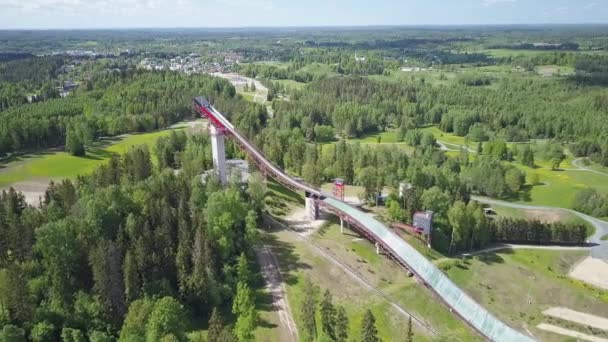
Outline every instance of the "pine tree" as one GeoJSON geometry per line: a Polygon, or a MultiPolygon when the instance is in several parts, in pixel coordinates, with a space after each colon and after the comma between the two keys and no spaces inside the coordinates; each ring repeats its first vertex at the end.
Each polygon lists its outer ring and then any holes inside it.
{"type": "Polygon", "coordinates": [[[65,146],[66,144],[66,150],[71,154],[75,156],[85,156],[85,151],[84,142],[80,133],[72,126],[67,130],[65,146]]]}
{"type": "Polygon", "coordinates": [[[220,340],[223,329],[224,329],[222,319],[220,314],[216,307],[214,307],[209,321],[208,328],[207,338],[207,342],[224,342],[220,340]]]}
{"type": "Polygon", "coordinates": [[[320,304],[320,309],[322,329],[323,333],[324,333],[333,340],[337,339],[336,338],[335,325],[336,327],[336,310],[332,302],[332,296],[328,289],[324,294],[323,299],[320,304]]]}
{"type": "Polygon", "coordinates": [[[90,264],[93,274],[95,292],[99,295],[106,314],[113,319],[115,324],[119,326],[121,320],[127,309],[124,300],[124,280],[121,273],[122,260],[120,251],[116,246],[114,242],[110,242],[103,240],[90,255],[90,264]]]}
{"type": "Polygon", "coordinates": [[[251,341],[253,340],[253,332],[257,324],[257,313],[255,310],[254,296],[253,292],[245,282],[239,282],[237,286],[237,292],[233,302],[232,312],[238,317],[234,328],[236,336],[240,342],[251,341]]]}
{"type": "Polygon", "coordinates": [[[310,279],[311,278],[306,277],[304,281],[304,296],[303,301],[301,305],[301,317],[303,325],[303,330],[305,334],[303,341],[314,341],[317,337],[316,314],[316,301],[315,288],[310,279]]]}
{"type": "Polygon", "coordinates": [[[192,224],[188,212],[188,206],[186,196],[181,196],[178,212],[177,250],[175,256],[175,261],[179,290],[182,295],[186,295],[188,278],[192,268],[191,261],[191,250],[192,232],[190,228],[192,224]]]}
{"type": "Polygon", "coordinates": [[[335,326],[335,335],[336,333],[335,342],[345,342],[348,340],[349,330],[349,324],[347,315],[344,307],[340,306],[337,309],[336,319],[335,326]]]}
{"type": "Polygon", "coordinates": [[[406,335],[406,342],[413,342],[413,338],[414,334],[413,335],[412,321],[412,317],[410,316],[408,320],[408,327],[406,335]]]}
{"type": "Polygon", "coordinates": [[[237,282],[242,282],[248,284],[250,283],[252,275],[249,269],[249,266],[248,261],[245,255],[245,253],[241,253],[237,260],[236,273],[237,271],[237,282]]]}
{"type": "Polygon", "coordinates": [[[139,298],[141,293],[141,279],[138,273],[138,268],[136,260],[131,251],[129,250],[126,254],[123,267],[123,275],[125,287],[125,294],[126,298],[129,303],[139,298]]]}
{"type": "Polygon", "coordinates": [[[380,340],[378,336],[378,332],[375,323],[375,318],[372,312],[368,309],[365,314],[363,320],[361,330],[361,342],[379,342],[380,340]]]}
{"type": "Polygon", "coordinates": [[[535,163],[534,157],[534,153],[530,146],[529,145],[525,145],[522,151],[521,162],[522,164],[527,166],[530,167],[534,167],[535,163]]]}

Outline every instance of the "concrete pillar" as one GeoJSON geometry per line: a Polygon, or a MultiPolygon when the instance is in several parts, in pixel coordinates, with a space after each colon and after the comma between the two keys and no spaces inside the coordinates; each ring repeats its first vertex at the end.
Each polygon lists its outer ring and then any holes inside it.
{"type": "Polygon", "coordinates": [[[315,220],[319,219],[319,207],[315,200],[312,198],[307,197],[305,200],[305,206],[308,216],[311,220],[315,220]]]}
{"type": "Polygon", "coordinates": [[[340,217],[340,224],[341,234],[344,234],[344,221],[342,217],[340,217]]]}
{"type": "Polygon", "coordinates": [[[380,252],[380,245],[377,241],[375,244],[376,250],[376,252],[379,256],[380,252]]]}
{"type": "Polygon", "coordinates": [[[212,154],[214,166],[214,169],[219,178],[220,181],[224,186],[227,182],[227,173],[225,151],[224,138],[224,134],[216,129],[213,125],[209,125],[212,147],[212,154]]]}

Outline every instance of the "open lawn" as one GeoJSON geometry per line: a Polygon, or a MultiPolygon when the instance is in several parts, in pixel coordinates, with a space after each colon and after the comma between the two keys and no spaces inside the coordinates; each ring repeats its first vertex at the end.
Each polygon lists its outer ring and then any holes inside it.
{"type": "Polygon", "coordinates": [[[289,89],[294,89],[298,90],[306,86],[306,83],[299,82],[292,80],[286,79],[284,80],[274,80],[272,81],[282,85],[289,89]]]}
{"type": "Polygon", "coordinates": [[[255,92],[239,92],[239,93],[245,100],[249,101],[254,102],[255,92]]]}
{"type": "Polygon", "coordinates": [[[326,64],[320,63],[312,63],[304,66],[304,67],[298,70],[301,72],[306,72],[315,75],[316,78],[325,77],[334,76],[338,74],[333,71],[332,72],[331,66],[326,64]]]}
{"type": "Polygon", "coordinates": [[[422,131],[430,133],[439,141],[443,142],[447,144],[451,144],[455,146],[447,146],[451,148],[457,149],[461,146],[468,146],[469,148],[476,149],[477,143],[466,141],[465,137],[460,137],[455,135],[451,133],[446,133],[442,131],[436,126],[430,126],[422,129],[422,131]]]}
{"type": "Polygon", "coordinates": [[[528,57],[533,56],[537,56],[547,54],[551,54],[556,53],[551,51],[537,50],[510,49],[488,49],[490,50],[479,51],[479,52],[488,54],[493,57],[503,58],[504,57],[513,57],[524,56],[528,57]]]}
{"type": "MultiPolygon", "coordinates": [[[[362,145],[369,146],[395,146],[406,151],[406,153],[413,153],[414,148],[410,146],[406,143],[397,141],[397,136],[396,131],[391,129],[386,131],[369,134],[359,138],[354,138],[346,139],[346,143],[358,143],[362,145]]],[[[322,143],[323,153],[330,153],[333,151],[333,147],[338,141],[327,143],[322,143]]]]}
{"type": "Polygon", "coordinates": [[[543,205],[567,208],[572,208],[573,201],[577,191],[587,188],[593,188],[603,193],[608,193],[608,176],[587,171],[576,171],[572,170],[562,171],[553,171],[546,167],[532,169],[516,163],[514,165],[526,172],[528,180],[534,174],[538,175],[542,184],[532,187],[528,198],[523,199],[518,202],[530,204],[543,205]]]}
{"type": "Polygon", "coordinates": [[[451,71],[438,69],[440,70],[414,71],[391,70],[389,75],[373,75],[367,76],[371,79],[379,81],[411,81],[412,79],[419,80],[424,79],[425,82],[435,85],[447,85],[453,83],[457,77],[458,73],[451,71]]]}
{"type": "Polygon", "coordinates": [[[146,145],[150,146],[160,137],[170,134],[171,129],[150,133],[129,135],[124,137],[98,142],[95,147],[87,149],[87,154],[83,157],[76,157],[62,151],[50,151],[34,153],[19,157],[19,160],[0,165],[0,187],[7,186],[16,182],[31,180],[36,180],[47,181],[52,179],[73,178],[81,174],[86,174],[91,172],[110,158],[112,154],[119,153],[123,153],[133,146],[140,145],[146,145]]]}
{"type": "MultiPolygon", "coordinates": [[[[360,340],[360,328],[363,315],[368,308],[372,310],[377,320],[377,328],[382,339],[389,342],[403,336],[407,322],[407,317],[397,311],[381,296],[369,289],[324,256],[316,249],[294,234],[287,231],[277,231],[265,236],[265,243],[271,245],[281,261],[281,266],[287,286],[288,299],[294,313],[297,325],[301,320],[299,312],[303,296],[303,279],[308,276],[319,287],[320,291],[330,290],[336,304],[344,306],[349,317],[350,329],[349,340],[360,340]]],[[[351,232],[347,235],[339,235],[339,227],[332,224],[313,236],[313,240],[326,251],[353,269],[361,276],[375,286],[381,289],[404,307],[445,336],[456,337],[462,340],[481,340],[443,306],[436,301],[429,292],[411,278],[395,264],[384,257],[376,255],[374,248],[370,243],[362,240],[352,241],[358,237],[351,232]]],[[[414,325],[414,329],[416,341],[430,341],[433,335],[425,329],[414,325]]]]}
{"type": "MultiPolygon", "coordinates": [[[[512,164],[526,173],[528,181],[534,173],[539,177],[542,184],[531,187],[530,192],[523,198],[519,200],[520,203],[560,207],[565,208],[572,208],[573,201],[577,191],[586,188],[593,188],[604,193],[608,193],[608,175],[601,174],[587,171],[575,170],[576,168],[572,163],[574,158],[570,153],[566,153],[566,158],[561,164],[562,171],[555,171],[551,170],[551,162],[537,159],[535,168],[527,167],[517,162],[513,162],[512,164]]],[[[461,146],[467,146],[473,150],[477,150],[477,143],[473,142],[467,142],[465,138],[457,136],[451,133],[442,132],[437,126],[431,126],[423,129],[425,131],[433,134],[437,140],[445,143],[448,148],[458,149],[461,146]]],[[[451,156],[458,156],[460,152],[446,152],[451,156]]],[[[596,165],[591,167],[600,171],[604,169],[596,165]]],[[[508,148],[512,149],[515,143],[507,143],[508,148]]],[[[544,143],[540,141],[536,143],[544,143]]]]}
{"type": "Polygon", "coordinates": [[[455,316],[451,314],[447,308],[437,301],[429,291],[423,287],[413,278],[409,278],[404,270],[385,256],[376,254],[374,245],[368,241],[361,238],[357,232],[349,229],[345,229],[345,234],[341,234],[338,224],[333,223],[319,230],[312,238],[315,242],[336,256],[374,285],[441,334],[460,338],[464,340],[475,340],[476,336],[455,316]]]}
{"type": "Polygon", "coordinates": [[[536,329],[536,324],[548,321],[541,312],[552,307],[560,306],[608,318],[608,293],[589,286],[579,281],[568,278],[567,273],[574,264],[587,254],[581,251],[521,250],[517,249],[488,253],[465,259],[444,261],[439,264],[453,281],[464,289],[483,305],[513,327],[530,330],[540,340],[560,341],[568,339],[536,329]]]}

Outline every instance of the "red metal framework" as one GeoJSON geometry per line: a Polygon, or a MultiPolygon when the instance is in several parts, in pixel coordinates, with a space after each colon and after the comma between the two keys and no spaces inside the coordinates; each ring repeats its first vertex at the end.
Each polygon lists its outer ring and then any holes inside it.
{"type": "Polygon", "coordinates": [[[344,201],[345,184],[344,180],[340,179],[335,179],[334,181],[333,196],[338,199],[342,201],[344,201]]]}

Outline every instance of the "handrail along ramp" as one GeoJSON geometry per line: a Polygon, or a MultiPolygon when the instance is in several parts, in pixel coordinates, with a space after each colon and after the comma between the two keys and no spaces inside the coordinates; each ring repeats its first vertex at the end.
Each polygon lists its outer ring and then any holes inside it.
{"type": "Polygon", "coordinates": [[[383,224],[369,215],[327,194],[312,186],[290,176],[270,161],[220,113],[207,101],[201,97],[196,97],[194,101],[194,107],[197,112],[208,119],[217,128],[229,135],[233,136],[235,140],[250,156],[279,182],[293,189],[304,191],[332,210],[347,217],[360,228],[366,230],[367,235],[371,235],[389,251],[402,262],[442,299],[446,305],[481,334],[493,341],[517,342],[534,341],[533,339],[512,328],[495,317],[458,287],[439,269],[415,249],[404,241],[383,224]]]}

